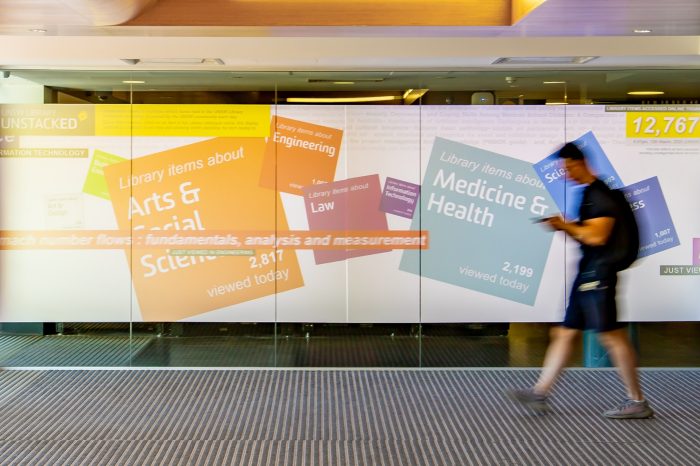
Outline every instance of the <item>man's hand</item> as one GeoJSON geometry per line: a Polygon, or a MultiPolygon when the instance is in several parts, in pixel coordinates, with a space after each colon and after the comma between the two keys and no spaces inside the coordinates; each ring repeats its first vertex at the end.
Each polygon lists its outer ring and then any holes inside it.
{"type": "Polygon", "coordinates": [[[565,228],[566,223],[564,219],[560,216],[553,216],[548,218],[543,222],[547,225],[552,229],[557,231],[562,230],[565,228]]]}
{"type": "Polygon", "coordinates": [[[607,241],[613,228],[614,218],[610,217],[602,217],[586,220],[582,223],[572,222],[567,222],[560,216],[553,216],[543,221],[548,227],[556,231],[563,231],[577,241],[590,246],[603,246],[607,241]]]}

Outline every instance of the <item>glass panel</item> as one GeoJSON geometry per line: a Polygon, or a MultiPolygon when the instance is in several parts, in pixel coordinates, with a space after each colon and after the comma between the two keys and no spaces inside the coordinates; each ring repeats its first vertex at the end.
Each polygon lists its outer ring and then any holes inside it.
{"type": "Polygon", "coordinates": [[[0,133],[0,172],[2,191],[0,214],[0,227],[7,241],[0,252],[1,277],[0,312],[2,318],[3,366],[120,366],[129,364],[131,347],[146,344],[140,339],[130,340],[130,277],[123,255],[130,252],[129,236],[117,230],[102,169],[117,157],[130,155],[130,136],[128,132],[119,138],[104,137],[100,125],[103,107],[84,101],[76,105],[57,103],[56,94],[41,84],[13,75],[0,80],[0,115],[2,122],[0,133]]]}
{"type": "Polygon", "coordinates": [[[548,321],[557,319],[564,302],[561,264],[565,263],[562,239],[533,222],[531,218],[553,215],[557,212],[556,206],[533,166],[556,150],[564,140],[564,107],[472,105],[422,106],[423,179],[421,201],[422,228],[430,233],[430,247],[422,252],[420,259],[422,321],[424,325],[423,364],[427,366],[463,365],[474,366],[510,366],[509,340],[505,338],[510,321],[548,321]],[[453,323],[440,329],[438,323],[453,323]],[[476,345],[483,351],[472,351],[476,345]]]}
{"type": "Polygon", "coordinates": [[[370,366],[415,366],[419,364],[419,301],[418,274],[406,274],[398,269],[404,248],[341,246],[340,240],[355,239],[372,240],[410,229],[412,213],[401,217],[382,202],[387,178],[395,177],[394,186],[398,190],[400,182],[416,185],[419,172],[418,146],[419,114],[417,107],[400,106],[407,88],[417,88],[415,75],[386,72],[293,72],[288,79],[280,80],[279,115],[294,121],[278,119],[278,127],[291,124],[299,129],[291,131],[296,140],[303,139],[300,129],[314,131],[303,136],[315,142],[338,148],[335,169],[328,168],[335,157],[321,145],[305,154],[314,164],[315,176],[308,176],[302,198],[297,198],[300,228],[320,233],[328,229],[332,234],[314,250],[299,251],[304,279],[304,288],[278,297],[281,331],[280,356],[288,356],[283,348],[294,347],[292,364],[307,366],[365,367],[370,366]],[[308,103],[305,107],[295,106],[300,102],[308,103]]]}
{"type": "MultiPolygon", "coordinates": [[[[24,248],[18,239],[0,249],[1,365],[284,366],[530,366],[540,364],[549,324],[562,313],[577,248],[554,235],[544,268],[539,238],[548,236],[520,210],[503,215],[490,200],[476,199],[451,187],[454,180],[531,198],[536,187],[512,179],[550,154],[564,140],[594,133],[626,184],[658,178],[679,244],[666,248],[669,227],[655,229],[657,250],[629,275],[642,275],[622,300],[625,316],[643,320],[697,320],[697,290],[671,267],[660,277],[664,265],[696,266],[696,220],[687,191],[692,173],[697,139],[690,129],[697,108],[689,107],[671,116],[673,137],[633,137],[629,131],[645,132],[644,114],[638,124],[604,105],[672,105],[674,110],[698,104],[698,70],[576,70],[391,72],[263,72],[11,70],[0,77],[0,108],[2,112],[0,229],[5,233],[31,230],[45,236],[54,231],[66,241],[92,241],[92,246],[65,244],[56,249],[24,248]],[[430,242],[422,252],[395,247],[387,251],[348,248],[330,249],[324,233],[329,226],[344,238],[363,228],[373,233],[427,230],[430,242]],[[20,133],[4,122],[28,112],[30,120],[54,110],[94,129],[85,134],[70,134],[70,122],[56,134],[20,133]],[[304,145],[301,135],[312,137],[316,154],[299,163],[287,143],[304,145]],[[408,197],[421,184],[420,209],[400,211],[396,204],[408,197]],[[456,222],[458,204],[481,209],[479,219],[456,222]],[[241,244],[213,244],[212,235],[239,238],[241,244]],[[445,274],[451,264],[462,269],[460,282],[445,274]],[[347,99],[326,103],[297,101],[305,97],[347,99]],[[511,224],[507,232],[491,232],[505,216],[511,224]],[[651,97],[627,94],[638,89],[665,92],[651,97]],[[324,223],[332,201],[344,209],[324,223]],[[486,238],[477,235],[484,222],[494,222],[486,238]],[[294,233],[317,244],[295,246],[294,233]],[[202,234],[206,244],[177,243],[183,236],[197,241],[202,234]],[[342,187],[332,200],[321,197],[322,192],[342,187]],[[668,292],[648,294],[660,281],[668,292]],[[271,128],[289,139],[271,139],[271,128]],[[501,289],[487,289],[494,276],[501,289]],[[80,149],[72,157],[57,150],[80,149]],[[472,173],[468,161],[481,164],[472,173]],[[134,248],[118,242],[133,239],[134,248]],[[261,133],[242,134],[254,127],[261,133]]],[[[642,323],[636,327],[644,365],[696,365],[688,350],[675,354],[667,343],[677,334],[691,341],[698,323],[642,323]]]]}
{"type": "Polygon", "coordinates": [[[272,113],[270,105],[219,104],[203,99],[206,103],[133,104],[133,161],[111,172],[112,180],[121,187],[113,199],[121,227],[133,230],[135,246],[131,259],[135,294],[133,305],[135,322],[160,322],[166,332],[134,357],[134,365],[183,366],[271,366],[275,364],[274,332],[276,291],[275,269],[284,251],[276,251],[270,239],[278,225],[283,226],[283,217],[278,210],[274,186],[261,186],[261,174],[265,166],[272,113]],[[131,172],[131,186],[121,184],[131,172]]]}
{"type": "Polygon", "coordinates": [[[301,277],[301,285],[290,291],[277,293],[277,320],[280,325],[278,362],[279,366],[331,366],[348,364],[334,358],[335,354],[328,346],[327,324],[344,324],[348,322],[347,293],[347,266],[345,251],[329,249],[331,242],[322,231],[343,231],[345,227],[345,213],[342,206],[336,206],[329,196],[320,196],[335,180],[347,178],[346,157],[343,148],[346,135],[345,113],[343,106],[279,105],[277,109],[275,133],[277,190],[280,194],[281,203],[279,210],[284,211],[292,230],[303,231],[311,234],[303,249],[297,249],[298,270],[294,272],[301,277]]]}
{"type": "MultiPolygon", "coordinates": [[[[378,240],[389,234],[397,234],[397,239],[418,237],[410,235],[420,230],[417,205],[419,196],[420,156],[419,152],[420,110],[418,106],[376,105],[347,106],[348,124],[347,150],[348,158],[348,180],[354,208],[348,215],[348,234],[364,235],[354,230],[371,230],[375,236],[368,238],[378,240]]],[[[409,243],[380,246],[376,249],[358,250],[363,256],[348,260],[348,293],[349,321],[377,326],[374,332],[359,336],[354,343],[358,346],[357,352],[373,354],[370,348],[377,347],[373,364],[381,366],[419,366],[420,339],[416,338],[420,319],[420,286],[419,271],[406,269],[404,262],[406,251],[416,253],[420,243],[409,243]]]]}

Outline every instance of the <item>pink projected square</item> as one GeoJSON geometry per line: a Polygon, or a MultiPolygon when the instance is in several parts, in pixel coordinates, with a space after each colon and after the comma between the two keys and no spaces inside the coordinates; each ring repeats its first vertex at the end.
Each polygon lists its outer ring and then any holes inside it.
{"type": "MultiPolygon", "coordinates": [[[[388,227],[386,214],[380,210],[381,192],[379,176],[377,174],[322,184],[303,187],[305,205],[310,231],[327,230],[353,231],[360,230],[387,231],[388,227]]],[[[343,260],[348,258],[380,253],[389,251],[370,249],[330,250],[314,249],[315,264],[320,264],[343,260]]]]}

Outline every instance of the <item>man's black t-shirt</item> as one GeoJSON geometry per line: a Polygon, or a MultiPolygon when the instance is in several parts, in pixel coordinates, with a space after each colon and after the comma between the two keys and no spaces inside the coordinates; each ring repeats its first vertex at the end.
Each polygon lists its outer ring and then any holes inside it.
{"type": "MultiPolygon", "coordinates": [[[[579,221],[582,222],[590,219],[604,217],[611,217],[617,219],[619,216],[618,208],[610,190],[603,181],[597,179],[584,189],[583,195],[579,212],[579,221]]],[[[611,273],[615,273],[614,267],[610,266],[613,259],[613,254],[611,242],[601,246],[591,246],[581,243],[582,258],[579,264],[579,273],[588,272],[595,272],[598,278],[602,278],[611,273]]],[[[615,225],[611,235],[615,233],[615,225]]]]}

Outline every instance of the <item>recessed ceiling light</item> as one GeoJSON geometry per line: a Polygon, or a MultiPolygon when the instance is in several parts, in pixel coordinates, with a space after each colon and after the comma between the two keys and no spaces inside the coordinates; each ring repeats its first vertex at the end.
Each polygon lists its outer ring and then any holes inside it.
{"type": "Polygon", "coordinates": [[[143,58],[139,59],[135,58],[126,58],[121,60],[129,65],[144,64],[169,65],[210,65],[215,64],[220,65],[224,65],[225,63],[222,59],[218,58],[143,58]]]}
{"type": "Polygon", "coordinates": [[[634,29],[634,33],[641,34],[647,34],[652,32],[652,30],[648,29],[643,29],[639,28],[641,29],[634,29]]]}
{"type": "Polygon", "coordinates": [[[543,84],[566,84],[566,81],[544,81],[543,84]]]}
{"type": "Polygon", "coordinates": [[[47,31],[46,29],[40,28],[32,28],[34,29],[29,29],[30,32],[39,33],[46,33],[47,31]]]}
{"type": "Polygon", "coordinates": [[[346,80],[328,79],[324,79],[308,78],[307,81],[308,83],[323,84],[330,84],[328,83],[336,84],[343,83],[341,84],[348,83],[379,83],[384,81],[384,78],[369,78],[365,79],[363,78],[353,79],[352,81],[346,80]]]}
{"type": "Polygon", "coordinates": [[[144,84],[145,82],[146,81],[138,80],[123,80],[122,83],[127,84],[144,84]]]}
{"type": "Polygon", "coordinates": [[[518,65],[554,65],[561,64],[559,65],[572,64],[585,64],[597,58],[597,56],[556,56],[552,57],[503,57],[496,60],[491,64],[518,65]]]}
{"type": "Polygon", "coordinates": [[[665,91],[630,91],[626,93],[629,95],[663,95],[665,91]]]}

